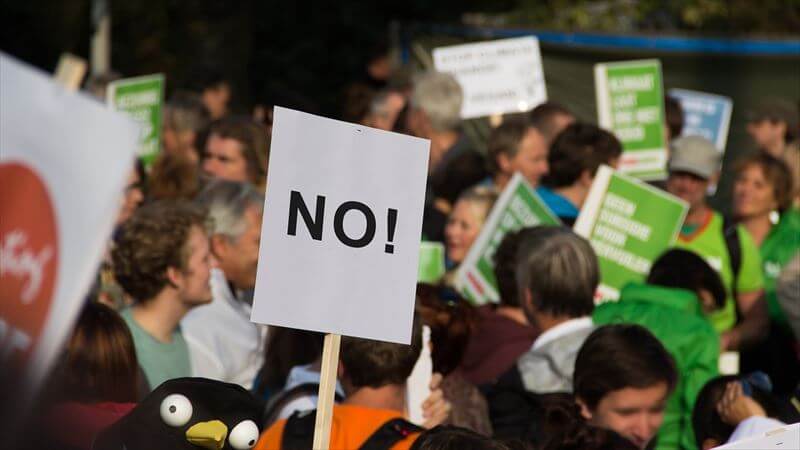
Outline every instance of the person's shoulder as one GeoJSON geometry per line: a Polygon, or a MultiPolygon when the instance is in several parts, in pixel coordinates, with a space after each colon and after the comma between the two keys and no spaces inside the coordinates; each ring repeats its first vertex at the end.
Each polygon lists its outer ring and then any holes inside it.
{"type": "Polygon", "coordinates": [[[285,419],[281,419],[273,424],[265,431],[261,435],[258,442],[254,448],[254,450],[276,450],[281,448],[281,444],[283,433],[287,420],[285,419]]]}

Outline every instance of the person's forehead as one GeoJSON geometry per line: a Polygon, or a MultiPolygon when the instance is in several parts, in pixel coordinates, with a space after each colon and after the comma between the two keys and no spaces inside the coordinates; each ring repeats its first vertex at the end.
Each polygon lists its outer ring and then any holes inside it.
{"type": "Polygon", "coordinates": [[[212,133],[209,138],[207,146],[209,152],[224,153],[229,156],[234,155],[242,155],[242,143],[235,139],[227,137],[223,137],[216,133],[212,133]]]}

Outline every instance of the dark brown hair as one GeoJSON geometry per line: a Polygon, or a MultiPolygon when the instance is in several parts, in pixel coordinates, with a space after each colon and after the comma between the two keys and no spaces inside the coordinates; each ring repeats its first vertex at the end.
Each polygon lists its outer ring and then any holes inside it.
{"type": "Polygon", "coordinates": [[[431,354],[434,372],[447,376],[459,366],[465,352],[474,324],[474,312],[471,306],[465,301],[446,302],[439,297],[437,287],[420,283],[417,288],[417,312],[423,324],[431,328],[431,340],[433,347],[431,354]]]}
{"type": "Polygon", "coordinates": [[[66,347],[61,363],[53,373],[58,389],[58,394],[63,400],[86,402],[138,402],[139,370],[133,339],[127,326],[115,311],[102,304],[91,302],[85,305],[66,347]]]}
{"type": "Polygon", "coordinates": [[[509,447],[500,442],[487,437],[468,429],[455,426],[445,425],[440,425],[422,432],[412,445],[410,450],[462,450],[466,449],[473,450],[508,450],[509,447]]]}
{"type": "Polygon", "coordinates": [[[573,387],[575,397],[584,402],[589,409],[595,409],[601,400],[609,393],[626,388],[644,389],[662,383],[666,383],[669,393],[673,390],[677,381],[677,374],[674,360],[661,343],[652,333],[642,326],[633,324],[616,324],[599,327],[588,337],[579,351],[575,363],[573,387]]]}
{"type": "Polygon", "coordinates": [[[342,337],[340,359],[345,371],[345,376],[355,388],[369,387],[374,388],[395,384],[404,384],[411,373],[419,357],[422,345],[420,320],[416,317],[413,322],[411,345],[398,344],[366,339],[351,337],[342,337]]]}
{"type": "Polygon", "coordinates": [[[676,98],[669,96],[664,96],[665,118],[666,125],[670,133],[670,139],[674,140],[680,136],[682,132],[684,124],[684,115],[682,107],[680,103],[676,98]]]}
{"type": "Polygon", "coordinates": [[[168,283],[166,270],[170,267],[184,269],[188,256],[187,242],[191,228],[197,226],[204,230],[207,228],[206,213],[189,202],[178,200],[156,202],[139,208],[123,227],[112,253],[115,278],[122,288],[138,302],[146,301],[156,296],[168,283]]]}
{"type": "Polygon", "coordinates": [[[734,170],[737,177],[748,168],[752,166],[758,166],[761,170],[767,183],[771,185],[775,199],[781,212],[787,209],[792,204],[793,181],[790,169],[784,161],[764,152],[758,152],[741,159],[737,161],[734,170]]]}
{"type": "Polygon", "coordinates": [[[548,158],[550,171],[543,179],[543,185],[553,188],[571,186],[578,180],[583,172],[588,171],[593,177],[601,164],[609,164],[615,159],[619,158],[622,153],[622,146],[619,140],[612,134],[592,124],[576,122],[570,125],[556,137],[551,146],[548,158]]]}

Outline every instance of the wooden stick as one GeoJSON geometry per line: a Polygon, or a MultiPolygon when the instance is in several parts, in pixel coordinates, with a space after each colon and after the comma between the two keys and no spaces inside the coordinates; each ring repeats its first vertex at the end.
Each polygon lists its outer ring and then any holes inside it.
{"type": "Polygon", "coordinates": [[[313,445],[313,450],[325,450],[329,449],[330,443],[331,423],[333,406],[335,397],[335,389],[338,369],[338,365],[341,335],[337,334],[327,334],[324,339],[324,344],[321,365],[321,375],[318,399],[313,445]]]}
{"type": "Polygon", "coordinates": [[[68,53],[62,53],[59,60],[54,76],[55,81],[60,84],[69,91],[78,91],[87,69],[87,65],[86,61],[78,57],[68,53]]]}

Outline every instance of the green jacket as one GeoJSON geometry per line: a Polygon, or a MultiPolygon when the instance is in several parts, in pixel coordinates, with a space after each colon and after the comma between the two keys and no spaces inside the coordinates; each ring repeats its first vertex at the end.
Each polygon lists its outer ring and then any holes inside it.
{"type": "Polygon", "coordinates": [[[776,289],[777,280],[784,267],[800,250],[800,210],[793,208],[784,213],[781,217],[779,223],[774,226],[762,244],[760,249],[764,273],[764,290],[768,305],[770,318],[780,326],[788,328],[787,320],[777,298],[776,289]]]}
{"type": "Polygon", "coordinates": [[[644,326],[656,336],[674,358],[679,375],[675,390],[668,400],[664,416],[664,421],[659,431],[657,450],[675,449],[694,450],[696,446],[691,423],[691,416],[697,395],[706,382],[718,375],[719,337],[702,313],[700,303],[695,294],[689,291],[644,284],[631,283],[621,290],[620,301],[603,303],[594,310],[593,321],[598,325],[617,323],[634,323],[644,326]]]}

